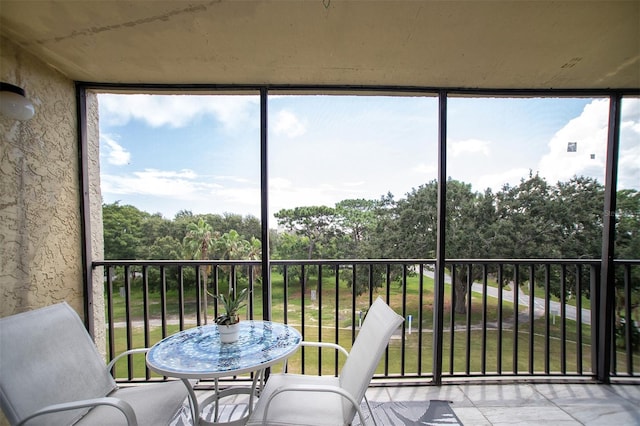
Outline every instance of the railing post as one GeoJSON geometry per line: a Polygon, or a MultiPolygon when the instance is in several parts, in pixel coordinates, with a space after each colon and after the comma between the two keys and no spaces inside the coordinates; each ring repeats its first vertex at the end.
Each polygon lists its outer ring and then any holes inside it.
{"type": "Polygon", "coordinates": [[[605,170],[605,193],[603,219],[600,302],[598,335],[599,339],[598,344],[599,353],[597,373],[598,380],[604,383],[610,383],[611,359],[611,346],[613,342],[613,307],[615,294],[614,255],[615,220],[618,158],[620,127],[621,94],[617,93],[610,97],[609,119],[607,147],[607,154],[605,170]]]}
{"type": "Polygon", "coordinates": [[[438,168],[437,231],[434,294],[433,333],[433,383],[440,386],[442,380],[443,336],[444,285],[445,269],[445,238],[446,216],[446,140],[447,134],[446,130],[447,120],[447,92],[443,90],[439,92],[439,123],[438,130],[439,134],[438,149],[438,168]]]}
{"type": "Polygon", "coordinates": [[[269,214],[268,191],[268,150],[267,135],[268,131],[267,120],[267,111],[268,91],[264,86],[260,90],[260,97],[261,131],[260,135],[261,141],[261,241],[262,245],[261,249],[262,255],[262,288],[263,320],[271,320],[271,306],[272,300],[271,283],[270,279],[271,275],[269,244],[269,214]]]}
{"type": "Polygon", "coordinates": [[[591,372],[597,377],[599,358],[598,354],[599,350],[598,346],[600,340],[599,336],[600,322],[599,314],[600,310],[600,296],[599,292],[600,286],[600,265],[592,265],[590,267],[590,297],[591,307],[590,311],[591,319],[591,372]]]}

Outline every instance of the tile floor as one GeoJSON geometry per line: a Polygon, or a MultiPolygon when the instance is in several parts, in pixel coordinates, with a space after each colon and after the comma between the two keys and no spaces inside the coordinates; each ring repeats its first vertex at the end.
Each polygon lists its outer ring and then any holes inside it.
{"type": "Polygon", "coordinates": [[[438,386],[371,387],[366,393],[370,401],[400,401],[440,399],[452,401],[453,410],[465,426],[488,425],[604,425],[610,426],[627,425],[640,425],[640,385],[555,384],[502,384],[449,384],[438,386]]]}
{"type": "MultiPolygon", "coordinates": [[[[368,389],[367,396],[370,401],[384,402],[389,401],[427,401],[433,399],[452,401],[451,407],[465,426],[543,425],[552,426],[577,425],[640,426],[640,385],[557,384],[507,383],[491,384],[463,383],[459,384],[400,386],[375,385],[368,389]]],[[[244,402],[246,407],[246,401],[231,401],[231,405],[244,402]]]]}

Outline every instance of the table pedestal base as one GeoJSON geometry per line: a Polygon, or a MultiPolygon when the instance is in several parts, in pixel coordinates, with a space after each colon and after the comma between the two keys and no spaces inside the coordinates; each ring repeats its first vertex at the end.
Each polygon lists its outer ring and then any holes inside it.
{"type": "Polygon", "coordinates": [[[250,395],[250,401],[251,401],[253,392],[251,388],[228,388],[210,396],[200,402],[200,407],[199,425],[204,426],[215,426],[219,425],[232,426],[241,426],[245,425],[252,410],[252,402],[249,402],[248,406],[243,412],[241,417],[233,421],[219,422],[218,418],[220,414],[218,409],[220,400],[226,397],[244,394],[250,395]],[[211,404],[215,405],[213,416],[213,421],[209,421],[204,418],[203,413],[204,409],[211,404]]]}
{"type": "Polygon", "coordinates": [[[181,379],[188,390],[192,416],[194,420],[194,425],[209,426],[223,425],[226,426],[244,426],[253,411],[254,401],[257,392],[258,384],[262,382],[264,370],[259,370],[254,376],[251,387],[232,387],[222,390],[218,389],[218,378],[214,379],[215,387],[214,393],[198,403],[198,401],[190,381],[186,379],[181,379]],[[240,418],[232,421],[223,422],[219,422],[219,410],[220,400],[234,395],[249,395],[247,407],[240,418]],[[207,420],[203,414],[205,408],[214,403],[213,421],[207,420]]]}

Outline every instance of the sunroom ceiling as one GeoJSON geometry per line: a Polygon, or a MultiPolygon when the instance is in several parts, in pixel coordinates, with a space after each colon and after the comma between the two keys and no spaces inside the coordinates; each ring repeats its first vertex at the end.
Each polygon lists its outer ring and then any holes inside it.
{"type": "Polygon", "coordinates": [[[582,88],[640,88],[640,1],[382,1],[350,0],[250,1],[234,0],[202,1],[0,0],[0,34],[25,48],[73,80],[114,83],[181,83],[424,86],[428,87],[565,89],[582,88]]]}

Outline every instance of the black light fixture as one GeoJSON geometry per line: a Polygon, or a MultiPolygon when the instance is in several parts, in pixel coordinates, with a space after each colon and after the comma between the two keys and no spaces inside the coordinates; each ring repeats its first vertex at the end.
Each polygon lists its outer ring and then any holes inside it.
{"type": "Polygon", "coordinates": [[[9,118],[24,121],[31,119],[35,113],[34,105],[26,98],[24,89],[8,83],[0,82],[0,114],[9,118]]]}

